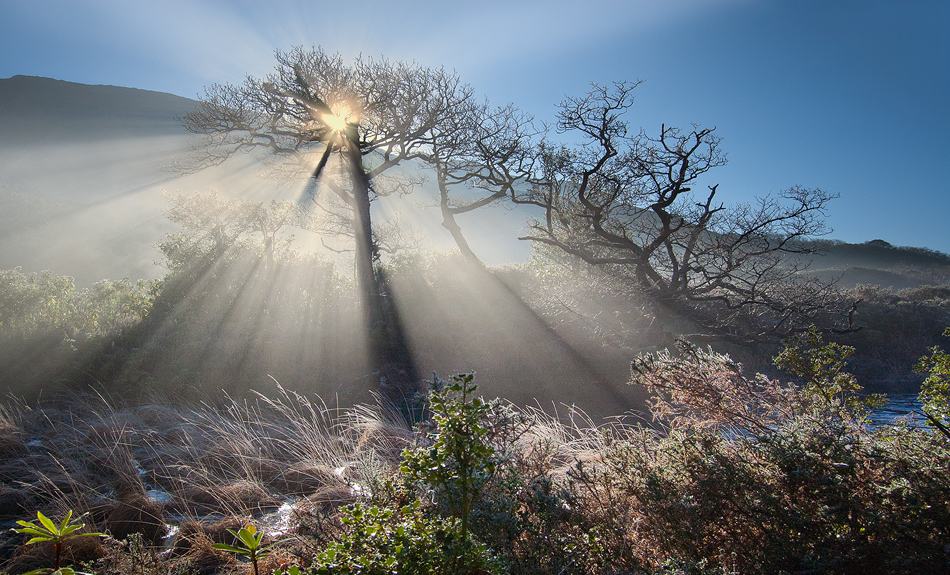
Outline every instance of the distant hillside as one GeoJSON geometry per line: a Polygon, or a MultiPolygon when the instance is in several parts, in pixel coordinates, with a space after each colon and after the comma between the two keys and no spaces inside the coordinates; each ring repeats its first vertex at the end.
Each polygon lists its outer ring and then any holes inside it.
{"type": "Polygon", "coordinates": [[[38,141],[51,141],[58,142],[136,136],[146,133],[150,135],[165,134],[181,135],[184,131],[178,118],[194,109],[196,101],[170,94],[115,86],[88,85],[32,76],[15,76],[0,80],[0,147],[13,147],[26,144],[34,145],[38,141]]]}
{"type": "Polygon", "coordinates": [[[811,246],[822,248],[822,255],[811,258],[807,274],[827,280],[837,280],[841,287],[851,288],[860,285],[873,285],[897,290],[918,287],[925,285],[950,285],[950,255],[926,248],[894,246],[883,240],[877,239],[865,243],[853,244],[836,241],[821,240],[810,242],[811,246]]]}
{"type": "MultiPolygon", "coordinates": [[[[153,245],[171,228],[162,215],[165,206],[162,191],[191,191],[225,185],[228,180],[213,170],[201,174],[179,177],[166,167],[191,148],[192,137],[178,119],[195,107],[196,101],[165,93],[112,86],[94,86],[29,76],[0,79],[0,270],[20,266],[26,271],[49,269],[57,274],[74,276],[81,286],[104,278],[157,277],[164,272],[153,263],[160,258],[153,245]]],[[[236,184],[231,194],[246,192],[236,184]]]]}
{"type": "Polygon", "coordinates": [[[894,246],[883,240],[877,239],[858,244],[853,244],[836,241],[819,240],[812,243],[827,250],[820,260],[829,267],[839,267],[845,265],[868,267],[881,269],[901,265],[917,265],[921,266],[940,265],[950,265],[950,255],[938,251],[925,248],[901,246],[894,246]]]}

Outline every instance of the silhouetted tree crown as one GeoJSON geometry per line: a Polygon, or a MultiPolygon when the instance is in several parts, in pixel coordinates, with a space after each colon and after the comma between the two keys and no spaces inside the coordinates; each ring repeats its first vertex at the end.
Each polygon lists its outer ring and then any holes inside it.
{"type": "Polygon", "coordinates": [[[787,254],[815,252],[815,244],[797,241],[828,232],[823,221],[828,203],[836,196],[818,189],[794,188],[744,204],[728,207],[717,200],[718,184],[709,186],[705,194],[694,191],[702,176],[727,162],[714,129],[694,125],[687,131],[663,125],[656,137],[643,132],[631,134],[623,117],[633,103],[633,91],[639,83],[621,82],[608,87],[595,85],[585,96],[565,99],[559,107],[557,130],[581,141],[571,146],[542,145],[539,150],[539,174],[533,184],[514,197],[516,202],[541,207],[544,216],[531,224],[524,238],[551,247],[594,266],[607,268],[663,307],[685,315],[718,332],[743,337],[799,330],[836,301],[832,286],[800,278],[801,265],[787,259],[787,254]]]}

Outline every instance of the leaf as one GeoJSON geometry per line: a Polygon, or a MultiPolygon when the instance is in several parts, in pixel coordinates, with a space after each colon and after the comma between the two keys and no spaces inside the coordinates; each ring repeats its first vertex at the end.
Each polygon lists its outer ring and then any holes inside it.
{"type": "MultiPolygon", "coordinates": [[[[69,510],[64,518],[61,523],[59,530],[61,532],[70,524],[70,520],[74,511],[69,510]]],[[[79,525],[80,528],[85,525],[79,525]]]]}
{"type": "Polygon", "coordinates": [[[59,531],[56,525],[48,518],[40,512],[38,510],[37,515],[39,520],[46,529],[52,534],[59,535],[59,531]]]}
{"type": "Polygon", "coordinates": [[[240,548],[230,545],[222,543],[212,544],[212,548],[219,550],[227,551],[240,554],[248,554],[248,550],[240,548]]]}
{"type": "Polygon", "coordinates": [[[246,546],[248,550],[255,550],[259,545],[260,539],[254,536],[254,532],[250,531],[246,528],[242,528],[238,533],[238,536],[241,540],[246,546]]]}
{"type": "Polygon", "coordinates": [[[278,543],[276,541],[275,543],[262,547],[257,548],[257,557],[263,557],[269,554],[271,549],[278,543]]]}
{"type": "Polygon", "coordinates": [[[30,540],[26,542],[27,545],[35,543],[40,543],[50,541],[54,538],[53,537],[47,536],[37,536],[39,537],[34,537],[30,539],[30,540]]]}

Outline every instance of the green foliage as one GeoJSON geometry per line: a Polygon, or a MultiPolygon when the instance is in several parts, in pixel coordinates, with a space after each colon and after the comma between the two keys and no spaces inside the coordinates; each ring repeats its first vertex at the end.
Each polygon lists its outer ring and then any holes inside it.
{"type": "Polygon", "coordinates": [[[853,375],[843,371],[848,357],[854,353],[854,348],[833,343],[825,344],[818,329],[812,326],[805,334],[787,341],[784,350],[773,360],[777,366],[798,376],[805,381],[805,393],[821,395],[830,401],[833,397],[854,393],[860,389],[853,375]]]}
{"type": "Polygon", "coordinates": [[[806,333],[787,340],[784,348],[774,360],[776,366],[801,378],[805,384],[800,388],[801,395],[808,400],[817,400],[823,407],[836,409],[840,407],[839,414],[850,417],[862,417],[867,408],[882,405],[884,400],[882,396],[874,395],[861,399],[857,395],[862,389],[854,375],[844,371],[848,359],[854,352],[854,348],[833,342],[825,344],[819,330],[812,325],[806,333]]]}
{"type": "Polygon", "coordinates": [[[64,327],[74,311],[75,297],[75,283],[71,277],[54,275],[50,272],[24,274],[19,267],[11,270],[0,271],[0,329],[4,334],[15,333],[25,334],[40,330],[58,329],[64,327]]]}
{"type": "Polygon", "coordinates": [[[342,574],[379,575],[419,575],[437,573],[452,573],[463,575],[499,574],[504,572],[502,563],[491,554],[486,546],[476,542],[467,534],[462,531],[457,520],[429,516],[424,512],[420,503],[416,502],[398,509],[386,507],[351,505],[346,507],[342,518],[344,533],[338,541],[331,542],[315,559],[315,564],[310,573],[320,575],[342,574]]]}
{"type": "Polygon", "coordinates": [[[549,470],[539,458],[546,447],[538,445],[539,454],[520,454],[518,443],[531,429],[533,419],[514,407],[495,402],[486,402],[473,395],[477,388],[472,374],[455,375],[449,382],[434,380],[430,401],[434,429],[428,434],[428,445],[403,452],[402,475],[411,481],[421,483],[434,494],[437,509],[451,514],[463,537],[475,537],[503,556],[510,574],[576,574],[591,575],[630,565],[615,534],[602,534],[596,512],[588,515],[570,510],[581,503],[571,492],[548,477],[549,470]]]}
{"type": "MultiPolygon", "coordinates": [[[[0,270],[0,386],[19,395],[29,396],[49,387],[51,382],[66,386],[78,382],[89,383],[93,381],[111,383],[111,373],[99,372],[100,367],[110,362],[115,364],[125,355],[132,352],[129,340],[150,310],[157,291],[157,281],[103,280],[80,290],[71,277],[55,275],[48,271],[37,273],[24,273],[19,267],[11,270],[0,270]]],[[[114,367],[113,372],[134,373],[123,365],[114,367]]]]}
{"type": "Polygon", "coordinates": [[[476,501],[496,470],[495,450],[488,440],[488,431],[483,422],[490,409],[483,399],[472,396],[477,387],[474,383],[474,373],[456,375],[441,389],[434,389],[429,398],[436,428],[431,435],[431,445],[404,452],[401,470],[408,478],[430,484],[436,489],[438,495],[446,498],[454,517],[459,519],[463,537],[467,534],[469,517],[476,501]]]}
{"type": "Polygon", "coordinates": [[[78,533],[86,525],[72,519],[73,510],[70,510],[59,524],[48,518],[42,512],[37,512],[38,523],[23,521],[16,521],[22,527],[13,529],[16,533],[25,534],[34,536],[25,544],[52,543],[55,549],[55,564],[53,568],[34,570],[23,575],[37,575],[49,573],[56,575],[78,575],[72,568],[61,567],[61,559],[64,543],[69,540],[83,537],[98,536],[105,536],[105,534],[94,532],[78,533]]]}
{"type": "Polygon", "coordinates": [[[231,545],[222,543],[214,544],[213,548],[230,552],[245,556],[251,561],[255,575],[259,575],[259,570],[258,561],[263,558],[269,555],[272,545],[264,546],[261,545],[264,534],[263,532],[259,532],[253,524],[249,524],[237,531],[231,529],[227,530],[236,538],[236,545],[231,545]]]}
{"type": "MultiPolygon", "coordinates": [[[[950,437],[950,394],[950,355],[936,346],[930,349],[930,355],[921,358],[916,371],[929,372],[928,376],[922,384],[919,398],[926,416],[931,424],[936,427],[944,434],[950,437]]],[[[950,327],[943,332],[945,336],[950,337],[950,327]]]]}
{"type": "Polygon", "coordinates": [[[37,273],[23,273],[19,267],[11,270],[0,270],[0,337],[24,337],[39,333],[57,331],[74,340],[82,340],[115,333],[138,322],[147,314],[157,289],[157,283],[144,280],[103,280],[88,288],[77,290],[73,278],[66,276],[57,276],[48,271],[37,273]]]}

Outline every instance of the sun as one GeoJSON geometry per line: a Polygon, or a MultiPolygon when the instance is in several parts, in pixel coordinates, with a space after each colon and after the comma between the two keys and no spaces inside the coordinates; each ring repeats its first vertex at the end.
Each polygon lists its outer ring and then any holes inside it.
{"type": "Polygon", "coordinates": [[[324,114],[321,118],[322,122],[333,131],[341,133],[345,132],[347,125],[347,120],[342,116],[335,114],[324,114]]]}

